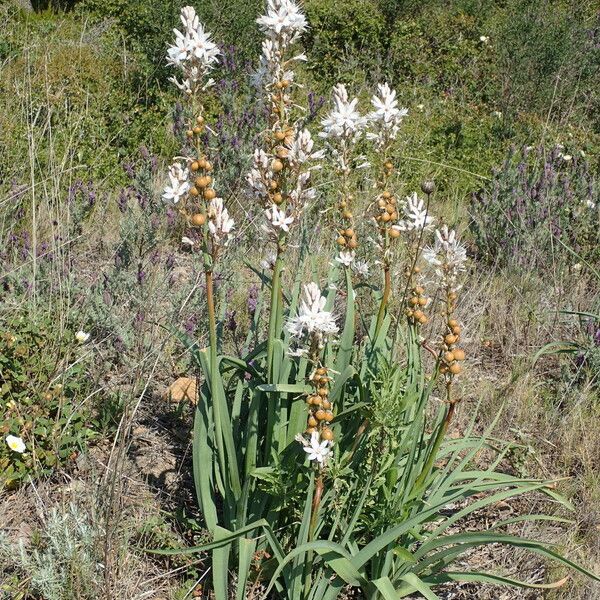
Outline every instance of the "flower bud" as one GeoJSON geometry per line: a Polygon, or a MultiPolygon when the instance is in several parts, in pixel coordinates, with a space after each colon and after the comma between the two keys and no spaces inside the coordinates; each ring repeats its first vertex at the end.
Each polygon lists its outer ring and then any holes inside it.
{"type": "Polygon", "coordinates": [[[421,185],[421,189],[424,193],[428,195],[432,194],[435,190],[435,185],[433,181],[431,180],[424,180],[421,185]]]}

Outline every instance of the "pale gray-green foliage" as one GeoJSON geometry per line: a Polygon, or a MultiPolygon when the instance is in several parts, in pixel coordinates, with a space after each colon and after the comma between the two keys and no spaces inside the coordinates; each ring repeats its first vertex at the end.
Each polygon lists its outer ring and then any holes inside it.
{"type": "Polygon", "coordinates": [[[41,596],[46,600],[98,599],[101,595],[103,576],[103,568],[99,552],[99,541],[103,533],[92,521],[90,515],[74,504],[70,504],[64,511],[55,507],[51,510],[45,522],[45,526],[34,548],[27,547],[22,540],[17,543],[11,543],[6,535],[0,537],[0,556],[5,567],[17,572],[18,576],[29,578],[30,591],[41,596]]]}

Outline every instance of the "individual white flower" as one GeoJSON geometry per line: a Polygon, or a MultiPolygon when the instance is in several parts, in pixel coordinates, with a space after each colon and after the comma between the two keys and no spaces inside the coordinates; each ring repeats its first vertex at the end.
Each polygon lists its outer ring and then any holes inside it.
{"type": "Polygon", "coordinates": [[[489,41],[489,37],[484,35],[481,35],[479,39],[482,43],[487,44],[489,41]]]}
{"type": "Polygon", "coordinates": [[[492,115],[499,119],[502,118],[502,112],[498,111],[494,111],[493,110],[492,115]]]}
{"type": "Polygon", "coordinates": [[[433,247],[426,247],[423,251],[423,258],[435,268],[436,275],[441,284],[456,292],[460,287],[457,282],[460,273],[464,271],[467,258],[466,249],[459,241],[454,230],[449,230],[445,224],[441,229],[437,229],[435,233],[435,241],[433,247]]]}
{"type": "Polygon", "coordinates": [[[181,244],[190,248],[192,248],[195,244],[194,240],[186,236],[183,236],[181,239],[181,244]]]}
{"type": "Polygon", "coordinates": [[[331,452],[329,441],[325,440],[321,442],[319,438],[318,432],[314,431],[311,436],[310,442],[303,448],[308,455],[308,459],[312,461],[316,461],[323,466],[331,452]]]}
{"type": "Polygon", "coordinates": [[[172,64],[178,66],[188,58],[190,50],[188,45],[189,40],[178,30],[174,29],[175,36],[175,41],[174,45],[169,47],[167,51],[167,60],[168,64],[172,64]]]}
{"type": "Polygon", "coordinates": [[[224,207],[223,198],[215,198],[209,203],[208,212],[208,216],[209,220],[208,225],[209,231],[215,243],[226,245],[232,236],[232,231],[235,225],[234,221],[229,215],[227,209],[224,207]]]}
{"type": "Polygon", "coordinates": [[[572,159],[573,158],[572,155],[564,154],[562,156],[563,161],[568,162],[570,162],[572,159]]]}
{"type": "Polygon", "coordinates": [[[358,98],[349,100],[346,87],[342,84],[337,84],[332,90],[333,108],[321,122],[323,129],[319,136],[326,138],[352,137],[358,135],[365,127],[367,123],[367,119],[357,110],[358,98]]]}
{"type": "Polygon", "coordinates": [[[363,261],[355,260],[352,265],[353,270],[360,276],[364,278],[368,277],[369,273],[369,266],[367,262],[363,261]]]}
{"type": "Polygon", "coordinates": [[[324,154],[323,150],[313,152],[314,142],[309,130],[304,129],[296,135],[289,148],[288,159],[292,166],[298,166],[310,160],[315,160],[323,158],[324,154]]]}
{"type": "Polygon", "coordinates": [[[12,435],[7,435],[5,440],[9,448],[15,452],[22,454],[26,451],[26,446],[21,437],[16,436],[12,435]]]}
{"type": "Polygon", "coordinates": [[[418,198],[416,192],[413,192],[411,196],[407,196],[403,209],[405,218],[399,221],[393,228],[402,231],[425,230],[429,229],[433,226],[434,218],[428,214],[427,208],[423,200],[418,198]]]}
{"type": "Polygon", "coordinates": [[[325,311],[326,298],[322,295],[320,290],[316,283],[312,282],[303,286],[303,292],[300,303],[297,316],[288,320],[287,329],[294,337],[300,338],[307,334],[317,334],[321,339],[325,339],[329,336],[336,334],[338,330],[333,314],[329,311],[325,311]]]}
{"type": "Polygon", "coordinates": [[[172,200],[175,204],[184,196],[187,194],[191,186],[189,182],[189,170],[181,165],[180,163],[176,162],[169,169],[169,174],[168,174],[170,183],[166,186],[162,197],[167,200],[172,200]]]}
{"type": "Polygon", "coordinates": [[[347,267],[351,265],[355,257],[355,252],[350,250],[345,250],[340,252],[338,256],[335,260],[340,263],[347,267]]]}
{"type": "Polygon", "coordinates": [[[82,344],[88,341],[90,337],[90,333],[88,333],[82,330],[80,330],[75,333],[75,338],[78,343],[82,344]]]}
{"type": "MultiPolygon", "coordinates": [[[[270,208],[265,210],[265,215],[270,224],[271,228],[275,230],[280,230],[285,232],[289,232],[289,226],[295,221],[292,215],[287,216],[285,210],[280,210],[274,203],[270,208]]],[[[269,230],[268,226],[266,230],[269,230]]]]}

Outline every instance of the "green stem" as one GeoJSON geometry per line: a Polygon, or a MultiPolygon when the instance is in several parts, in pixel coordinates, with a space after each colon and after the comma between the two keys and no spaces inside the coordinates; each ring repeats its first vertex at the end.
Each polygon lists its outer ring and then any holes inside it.
{"type": "Polygon", "coordinates": [[[390,268],[387,263],[384,267],[384,288],[382,297],[378,312],[374,335],[374,342],[377,340],[383,321],[391,292],[391,279],[390,268]]]}
{"type": "Polygon", "coordinates": [[[215,386],[219,385],[217,375],[217,331],[214,296],[214,287],[213,274],[210,268],[205,271],[206,291],[206,296],[209,326],[209,343],[210,385],[215,428],[215,436],[221,471],[223,476],[227,473],[222,432],[222,418],[220,402],[214,400],[217,394],[215,386]]]}

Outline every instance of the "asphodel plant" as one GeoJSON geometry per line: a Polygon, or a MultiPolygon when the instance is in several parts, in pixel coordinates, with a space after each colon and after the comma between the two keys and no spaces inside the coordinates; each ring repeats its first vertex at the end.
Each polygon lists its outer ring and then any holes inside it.
{"type": "Polygon", "coordinates": [[[460,377],[465,358],[456,312],[467,255],[454,230],[436,223],[430,212],[434,191],[433,182],[423,182],[424,200],[415,193],[402,200],[395,191],[396,140],[407,111],[398,107],[397,93],[386,84],[379,85],[366,115],[342,84],[334,87],[330,110],[322,121],[320,150],[303,123],[298,100],[297,63],[307,59],[297,46],[308,25],[300,6],[292,0],[269,0],[265,14],[256,20],[265,35],[258,74],[271,117],[247,179],[249,199],[259,205],[264,219],[261,228],[268,257],[264,267],[252,266],[262,287],[242,356],[229,356],[222,350],[216,315],[225,313],[225,307],[215,307],[212,275],[227,248],[234,225],[215,190],[211,165],[211,129],[203,112],[203,99],[210,91],[209,73],[219,54],[191,7],[182,8],[183,28],[169,52],[170,62],[183,73],[183,81],[175,80],[187,99],[189,125],[187,155],[175,159],[165,197],[176,202],[189,229],[188,243],[204,256],[209,344],[205,350],[186,340],[203,377],[193,430],[193,473],[201,516],[214,541],[205,545],[163,553],[211,551],[211,584],[215,599],[245,598],[249,587],[266,597],[306,600],[334,599],[348,587],[360,588],[365,597],[395,599],[416,594],[436,599],[435,587],[453,581],[487,582],[526,587],[554,587],[565,582],[529,582],[452,566],[473,547],[484,544],[508,544],[526,549],[592,577],[598,578],[540,542],[509,535],[505,528],[518,521],[567,521],[558,516],[529,514],[499,521],[480,531],[460,531],[459,523],[477,511],[530,492],[545,495],[554,506],[570,507],[556,490],[556,482],[516,477],[497,470],[511,445],[491,437],[491,429],[482,436],[475,435],[475,414],[463,437],[447,437],[460,397],[460,377]],[[325,275],[301,234],[313,226],[307,206],[317,203],[329,217],[332,253],[325,275]],[[321,198],[310,181],[318,167],[322,188],[333,191],[321,198]],[[369,144],[375,158],[369,162],[358,151],[369,144]],[[494,457],[481,469],[480,453],[494,457]]]}

